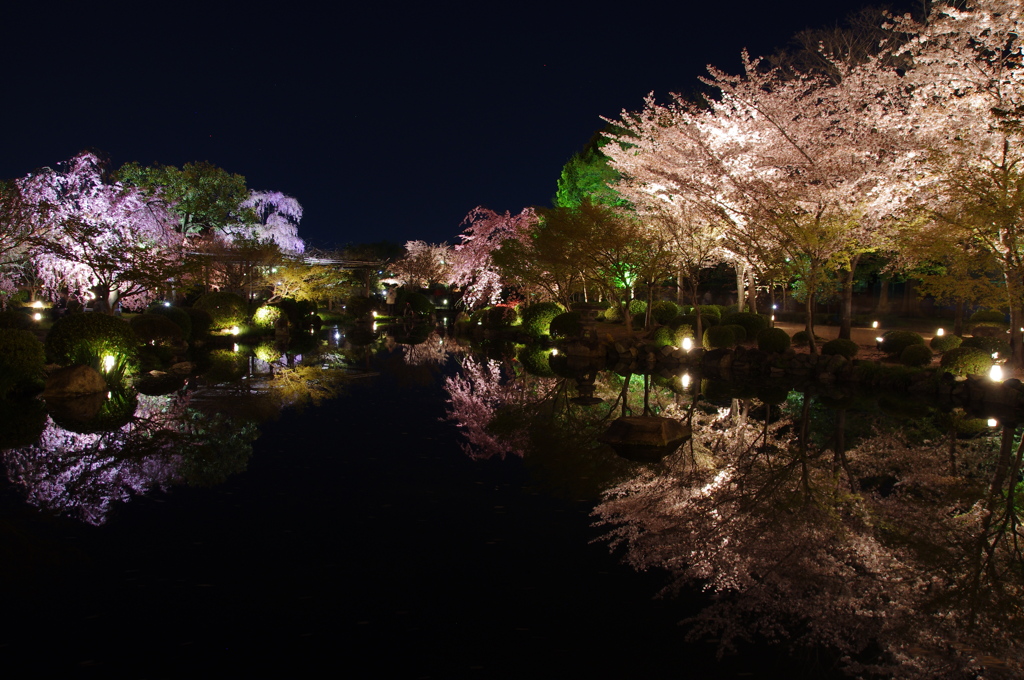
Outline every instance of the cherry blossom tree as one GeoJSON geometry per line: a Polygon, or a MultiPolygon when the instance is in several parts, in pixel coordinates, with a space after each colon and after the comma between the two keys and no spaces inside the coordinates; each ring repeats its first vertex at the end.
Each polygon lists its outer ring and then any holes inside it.
{"type": "Polygon", "coordinates": [[[452,283],[464,289],[463,302],[470,309],[487,304],[498,303],[503,285],[498,268],[494,265],[491,255],[505,241],[511,239],[525,239],[536,222],[536,215],[532,208],[525,208],[515,216],[507,211],[502,215],[479,205],[467,215],[462,224],[467,225],[460,235],[461,243],[455,246],[452,267],[452,283]]]}
{"type": "Polygon", "coordinates": [[[304,242],[298,235],[298,226],[303,214],[302,207],[296,199],[280,192],[252,191],[247,199],[238,206],[254,219],[245,223],[226,227],[225,232],[233,239],[243,239],[261,241],[273,241],[286,255],[297,255],[305,250],[304,242]]]}
{"type": "Polygon", "coordinates": [[[35,250],[35,246],[44,235],[48,223],[46,218],[49,212],[49,205],[42,203],[31,203],[27,200],[16,182],[0,182],[0,307],[4,304],[7,298],[17,291],[19,284],[23,283],[25,274],[31,267],[31,257],[35,250]]]}
{"type": "Polygon", "coordinates": [[[416,288],[427,288],[436,283],[446,283],[452,280],[452,262],[454,258],[451,248],[444,244],[429,244],[420,240],[406,242],[405,247],[405,256],[390,265],[390,269],[405,285],[416,288]]]}
{"type": "Polygon", "coordinates": [[[168,281],[178,273],[183,257],[183,237],[176,229],[164,203],[150,200],[141,190],[104,179],[102,162],[92,153],[82,153],[53,169],[45,168],[18,181],[20,190],[33,204],[51,206],[45,217],[49,228],[32,263],[47,295],[55,299],[65,292],[81,297],[90,294],[96,297],[101,308],[111,312],[121,299],[127,304],[138,306],[161,294],[168,281]]]}

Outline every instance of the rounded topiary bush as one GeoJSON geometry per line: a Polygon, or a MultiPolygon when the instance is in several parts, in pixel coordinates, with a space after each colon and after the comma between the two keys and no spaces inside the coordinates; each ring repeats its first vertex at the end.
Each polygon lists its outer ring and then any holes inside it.
{"type": "Polygon", "coordinates": [[[581,315],[579,312],[571,311],[560,314],[550,321],[550,325],[549,332],[551,336],[563,338],[577,337],[582,334],[583,328],[581,321],[581,315]]]}
{"type": "Polygon", "coordinates": [[[517,354],[517,358],[523,366],[525,371],[532,375],[544,377],[554,377],[556,374],[550,365],[551,349],[543,348],[533,344],[522,347],[517,354]]]}
{"type": "Polygon", "coordinates": [[[934,336],[930,342],[931,349],[941,353],[960,347],[964,339],[959,336],[950,334],[940,336],[938,335],[934,336]]]}
{"type": "Polygon", "coordinates": [[[640,299],[632,299],[628,306],[630,315],[645,314],[647,310],[647,302],[640,299]]]}
{"type": "Polygon", "coordinates": [[[911,345],[925,345],[924,340],[922,336],[916,332],[904,330],[890,330],[883,333],[880,349],[887,354],[897,356],[901,356],[904,349],[911,345]]]}
{"type": "Polygon", "coordinates": [[[723,323],[720,327],[727,327],[732,330],[734,337],[734,343],[740,343],[745,342],[748,336],[745,327],[737,324],[729,324],[723,323]]]}
{"type": "Polygon", "coordinates": [[[31,317],[27,314],[19,311],[10,310],[0,311],[0,329],[32,330],[34,325],[31,317]]]}
{"type": "Polygon", "coordinates": [[[211,292],[200,296],[193,305],[193,307],[208,312],[212,320],[212,329],[224,329],[245,324],[248,319],[246,302],[241,296],[227,292],[211,292]]]}
{"type": "Polygon", "coordinates": [[[182,339],[186,341],[191,338],[192,330],[192,323],[191,318],[187,311],[183,309],[169,305],[165,307],[163,304],[154,306],[146,311],[150,314],[156,314],[165,317],[175,324],[181,329],[182,339]]]}
{"type": "Polygon", "coordinates": [[[676,332],[668,326],[661,326],[655,330],[651,337],[650,344],[656,348],[659,348],[667,346],[676,346],[676,332]]]}
{"type": "Polygon", "coordinates": [[[519,316],[517,311],[514,307],[503,305],[497,305],[486,309],[483,321],[483,325],[485,329],[500,330],[510,328],[519,322],[519,316]]]}
{"type": "MultiPolygon", "coordinates": [[[[794,346],[806,346],[810,344],[810,336],[806,330],[795,332],[791,341],[794,346]]],[[[816,345],[820,347],[826,340],[816,335],[814,337],[816,345]]]]}
{"type": "Polygon", "coordinates": [[[963,376],[970,374],[980,374],[988,371],[993,362],[989,353],[977,348],[961,346],[944,353],[939,364],[945,370],[956,375],[963,376]]]}
{"type": "Polygon", "coordinates": [[[53,362],[62,366],[87,365],[104,373],[106,357],[114,357],[115,366],[122,367],[127,372],[134,372],[137,362],[140,340],[127,322],[119,318],[94,312],[69,315],[56,321],[49,332],[45,342],[46,355],[53,362]]]}
{"type": "Polygon", "coordinates": [[[849,339],[836,338],[823,344],[821,348],[821,353],[825,355],[840,355],[848,359],[852,359],[856,356],[860,349],[858,345],[849,339]]]}
{"type": "Polygon", "coordinates": [[[624,316],[620,305],[614,304],[605,310],[602,316],[605,321],[611,323],[622,323],[624,320],[624,316]]]}
{"type": "Polygon", "coordinates": [[[151,345],[161,345],[176,344],[183,341],[183,336],[181,328],[167,317],[157,314],[145,313],[131,318],[129,324],[141,342],[151,345]]]}
{"type": "Polygon", "coordinates": [[[735,336],[732,328],[725,326],[714,326],[709,328],[704,332],[703,343],[703,347],[708,350],[713,349],[732,347],[735,343],[735,336]]]}
{"type": "Polygon", "coordinates": [[[913,367],[919,367],[927,365],[931,363],[933,355],[932,350],[924,344],[913,344],[906,347],[900,355],[900,361],[905,365],[913,367]]]}
{"type": "Polygon", "coordinates": [[[209,332],[213,324],[213,320],[210,314],[204,310],[190,307],[183,310],[188,316],[191,327],[190,337],[196,339],[205,337],[209,332]]]}
{"type": "Polygon", "coordinates": [[[759,332],[769,326],[769,320],[763,316],[754,313],[746,312],[733,312],[722,316],[721,321],[722,325],[737,325],[741,326],[745,329],[747,338],[755,338],[759,332]]]}
{"type": "Polygon", "coordinates": [[[789,336],[782,328],[768,328],[761,331],[757,334],[757,340],[758,348],[763,351],[773,353],[782,353],[790,348],[791,341],[789,336]]]}
{"type": "Polygon", "coordinates": [[[45,360],[45,352],[43,344],[30,331],[19,329],[0,329],[0,398],[5,398],[9,393],[29,390],[40,386],[45,360]]]}
{"type": "Polygon", "coordinates": [[[1006,314],[997,310],[978,310],[970,316],[969,321],[971,324],[982,323],[989,323],[1006,324],[1006,314]]]}
{"type": "Polygon", "coordinates": [[[532,338],[539,338],[550,334],[550,324],[555,317],[566,311],[560,304],[553,302],[540,302],[526,306],[523,310],[521,316],[521,330],[532,338]]]}
{"type": "Polygon", "coordinates": [[[722,315],[721,307],[714,305],[700,305],[699,308],[702,317],[710,317],[715,319],[716,323],[721,321],[722,315]]]}
{"type": "Polygon", "coordinates": [[[651,310],[652,316],[656,322],[662,325],[668,325],[676,317],[680,314],[680,307],[674,302],[667,300],[660,300],[653,304],[651,310]]]}
{"type": "Polygon", "coordinates": [[[278,307],[270,305],[264,305],[257,308],[254,313],[252,320],[253,326],[262,331],[271,331],[275,329],[285,315],[283,311],[278,307]]]}
{"type": "Polygon", "coordinates": [[[265,341],[255,347],[253,351],[255,357],[261,361],[270,364],[277,362],[283,355],[279,348],[273,342],[265,341]]]}
{"type": "Polygon", "coordinates": [[[961,346],[975,348],[985,352],[991,356],[994,353],[998,353],[998,356],[1004,358],[1011,356],[1012,352],[1010,344],[1002,338],[973,336],[963,339],[961,346]]]}

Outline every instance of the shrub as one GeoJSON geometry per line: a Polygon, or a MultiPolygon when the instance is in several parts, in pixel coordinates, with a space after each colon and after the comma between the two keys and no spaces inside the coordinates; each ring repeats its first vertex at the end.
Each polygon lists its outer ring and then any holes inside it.
{"type": "Polygon", "coordinates": [[[513,307],[502,305],[496,305],[485,310],[483,327],[487,329],[499,330],[509,328],[515,325],[519,322],[519,316],[517,310],[513,307]]]}
{"type": "Polygon", "coordinates": [[[562,306],[554,302],[540,302],[526,306],[523,310],[521,316],[522,331],[531,337],[539,338],[550,334],[550,325],[553,319],[566,311],[562,306]]]}
{"type": "Polygon", "coordinates": [[[578,312],[571,311],[560,314],[551,320],[549,331],[551,336],[564,338],[581,336],[583,329],[581,322],[581,314],[578,312]]]}
{"type": "Polygon", "coordinates": [[[369,317],[372,311],[378,310],[378,302],[372,298],[360,296],[351,296],[346,302],[346,311],[353,319],[363,319],[369,317]]]}
{"type": "Polygon", "coordinates": [[[435,312],[435,306],[429,297],[419,292],[402,289],[399,293],[396,302],[396,314],[404,314],[407,304],[415,314],[424,315],[429,315],[435,312]]]}
{"type": "Polygon", "coordinates": [[[1006,316],[1003,312],[995,310],[978,310],[970,316],[969,321],[971,324],[980,323],[989,323],[1006,324],[1006,316]]]}
{"type": "Polygon", "coordinates": [[[992,360],[990,354],[978,348],[960,346],[962,347],[949,350],[943,354],[939,365],[945,370],[956,375],[963,376],[970,374],[980,374],[986,372],[992,364],[992,360]]]}
{"type": "Polygon", "coordinates": [[[631,299],[628,306],[630,314],[634,315],[641,314],[645,314],[647,310],[647,302],[640,299],[631,299]]]}
{"type": "Polygon", "coordinates": [[[188,316],[191,327],[190,337],[198,339],[207,336],[213,324],[212,316],[207,311],[190,307],[183,310],[188,316]]]}
{"type": "Polygon", "coordinates": [[[676,332],[672,329],[666,326],[661,326],[656,329],[653,334],[650,342],[654,347],[659,348],[667,346],[676,346],[676,332]]]}
{"type": "Polygon", "coordinates": [[[932,350],[924,344],[914,344],[906,346],[900,355],[900,361],[905,365],[913,367],[920,367],[930,364],[933,356],[932,350]]]}
{"type": "Polygon", "coordinates": [[[635,328],[644,328],[647,320],[645,311],[644,313],[637,313],[632,316],[632,326],[635,328]]]}
{"type": "MultiPolygon", "coordinates": [[[[810,344],[810,336],[806,330],[796,332],[792,337],[792,344],[796,346],[805,346],[810,344]]],[[[816,345],[820,346],[827,341],[826,340],[816,335],[815,338],[816,345]]]]}
{"type": "Polygon", "coordinates": [[[209,313],[212,320],[212,328],[219,329],[245,324],[248,318],[245,300],[241,296],[226,292],[211,292],[203,295],[193,304],[194,308],[201,309],[209,313]]]}
{"type": "Polygon", "coordinates": [[[142,343],[154,345],[160,345],[180,343],[184,338],[180,327],[165,316],[149,313],[144,313],[131,318],[129,324],[142,343]]]}
{"type": "Polygon", "coordinates": [[[702,317],[713,317],[717,323],[721,321],[722,315],[721,308],[716,305],[699,305],[702,317]]]}
{"type": "Polygon", "coordinates": [[[963,339],[961,346],[979,349],[990,355],[997,353],[1004,358],[1011,356],[1012,350],[1009,343],[1005,339],[990,337],[980,337],[974,336],[963,339]]]}
{"type": "Polygon", "coordinates": [[[727,324],[723,323],[720,327],[727,327],[731,329],[733,333],[735,343],[740,343],[745,342],[748,336],[744,326],[736,324],[727,324]]]}
{"type": "MultiPolygon", "coordinates": [[[[674,327],[680,327],[684,325],[690,326],[692,328],[696,328],[697,324],[697,318],[696,314],[679,315],[669,324],[674,327]]],[[[706,329],[710,327],[719,325],[718,318],[711,316],[702,316],[702,320],[703,328],[706,329]]]]}
{"type": "Polygon", "coordinates": [[[119,318],[99,313],[92,312],[71,315],[61,318],[54,323],[46,339],[45,346],[46,354],[51,361],[62,366],[87,365],[112,377],[115,383],[126,373],[134,372],[137,368],[139,339],[127,322],[119,318]],[[115,357],[115,371],[105,371],[104,359],[109,356],[115,357]]]}
{"type": "Polygon", "coordinates": [[[754,313],[744,312],[732,312],[721,317],[721,324],[739,325],[745,329],[747,338],[755,338],[759,332],[769,326],[769,320],[763,316],[754,313]]]}
{"type": "Polygon", "coordinates": [[[282,353],[278,347],[272,342],[264,341],[254,348],[254,354],[257,359],[266,363],[271,364],[277,362],[282,357],[282,353]]]}
{"type": "Polygon", "coordinates": [[[44,346],[31,331],[19,329],[0,329],[0,399],[15,391],[23,391],[37,387],[42,377],[45,361],[45,353],[44,346]]]}
{"type": "Polygon", "coordinates": [[[821,353],[825,355],[840,355],[848,359],[852,359],[856,356],[860,349],[858,345],[849,339],[844,339],[838,338],[822,344],[821,353]]]}
{"type": "Polygon", "coordinates": [[[703,347],[706,349],[729,348],[735,344],[735,336],[732,328],[725,326],[714,326],[709,328],[704,332],[703,343],[703,347]]]}
{"type": "Polygon", "coordinates": [[[216,383],[233,382],[239,380],[246,375],[248,368],[248,360],[246,355],[228,350],[213,350],[208,356],[209,368],[203,375],[204,380],[210,383],[216,383]]]}
{"type": "Polygon", "coordinates": [[[521,348],[517,354],[517,357],[528,374],[544,377],[553,377],[556,375],[550,366],[551,350],[531,344],[521,348]]]}
{"type": "Polygon", "coordinates": [[[283,311],[279,307],[268,305],[264,305],[257,308],[254,313],[252,321],[254,326],[263,331],[270,331],[274,330],[285,315],[283,311]]]}
{"type": "Polygon", "coordinates": [[[959,347],[963,341],[963,338],[950,334],[951,335],[934,336],[930,342],[931,349],[941,353],[959,347]]]}
{"type": "Polygon", "coordinates": [[[19,311],[11,310],[0,311],[0,329],[32,330],[34,325],[31,317],[27,314],[19,311]]]}
{"type": "Polygon", "coordinates": [[[791,342],[789,335],[782,328],[768,328],[761,331],[757,334],[757,338],[758,348],[763,351],[773,353],[782,353],[789,349],[791,342]]]}
{"type": "Polygon", "coordinates": [[[603,318],[606,322],[613,323],[621,323],[625,319],[620,305],[614,304],[606,309],[603,314],[603,318]]]}
{"type": "Polygon", "coordinates": [[[652,316],[656,322],[662,325],[667,325],[676,317],[680,314],[680,307],[674,302],[667,300],[661,300],[654,303],[651,310],[652,316]]]}
{"type": "Polygon", "coordinates": [[[985,322],[971,324],[970,329],[972,335],[978,337],[1004,337],[1009,329],[1009,325],[1004,323],[985,322]]]}
{"type": "Polygon", "coordinates": [[[177,307],[161,305],[152,306],[146,313],[155,314],[165,317],[175,324],[181,329],[182,339],[186,341],[192,337],[192,320],[187,310],[177,307]]]}
{"type": "Polygon", "coordinates": [[[925,345],[924,340],[922,336],[916,332],[904,330],[888,330],[881,337],[883,338],[880,349],[887,354],[897,356],[901,356],[904,349],[912,344],[925,345]]]}

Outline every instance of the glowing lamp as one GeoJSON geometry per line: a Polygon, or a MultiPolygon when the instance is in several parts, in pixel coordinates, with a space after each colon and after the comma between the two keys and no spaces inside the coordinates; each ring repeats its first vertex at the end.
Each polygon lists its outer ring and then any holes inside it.
{"type": "Polygon", "coordinates": [[[684,389],[688,388],[691,382],[691,378],[688,373],[684,373],[681,377],[681,382],[684,389]]]}
{"type": "Polygon", "coordinates": [[[771,316],[771,321],[774,322],[775,322],[776,318],[774,314],[772,315],[771,316]]]}
{"type": "Polygon", "coordinates": [[[875,338],[876,344],[880,345],[883,341],[884,343],[884,338],[880,336],[879,336],[875,338]]]}
{"type": "Polygon", "coordinates": [[[693,343],[692,338],[687,337],[683,339],[682,347],[684,351],[688,352],[692,349],[693,343]]]}
{"type": "Polygon", "coordinates": [[[171,305],[172,304],[168,301],[165,301],[162,303],[164,307],[170,307],[171,305]]]}
{"type": "Polygon", "coordinates": [[[943,336],[944,336],[944,329],[942,328],[938,328],[936,332],[936,335],[940,337],[943,336]]]}
{"type": "Polygon", "coordinates": [[[41,321],[42,319],[42,314],[37,312],[38,313],[33,314],[33,319],[36,321],[41,321]]]}
{"type": "Polygon", "coordinates": [[[115,357],[111,355],[106,355],[103,359],[103,368],[104,372],[109,372],[114,368],[116,361],[115,357]]]}
{"type": "Polygon", "coordinates": [[[879,326],[879,322],[877,321],[873,321],[872,323],[872,327],[873,329],[877,329],[879,326]]]}
{"type": "Polygon", "coordinates": [[[998,426],[998,422],[997,419],[993,418],[988,418],[987,423],[988,427],[994,427],[998,426]]]}
{"type": "Polygon", "coordinates": [[[234,336],[235,336],[239,335],[241,330],[239,326],[235,325],[237,326],[232,326],[230,329],[230,334],[234,336]]]}
{"type": "Polygon", "coordinates": [[[1001,381],[1003,378],[1003,372],[1001,366],[997,365],[993,365],[990,369],[989,374],[990,379],[994,381],[1001,381]]]}
{"type": "Polygon", "coordinates": [[[33,308],[38,309],[42,309],[44,306],[42,302],[43,301],[35,301],[32,305],[33,308]]]}
{"type": "Polygon", "coordinates": [[[556,349],[552,349],[551,352],[551,356],[558,356],[558,350],[556,349]]]}
{"type": "Polygon", "coordinates": [[[373,318],[377,318],[378,315],[376,311],[372,311],[371,314],[373,318]]]}

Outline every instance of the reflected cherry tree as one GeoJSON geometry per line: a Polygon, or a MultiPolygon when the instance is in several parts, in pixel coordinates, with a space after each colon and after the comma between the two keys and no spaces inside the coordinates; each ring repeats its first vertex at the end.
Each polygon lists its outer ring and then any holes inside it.
{"type": "Polygon", "coordinates": [[[804,394],[778,408],[736,399],[730,407],[700,407],[694,413],[692,441],[656,469],[647,468],[608,491],[595,513],[612,547],[624,549],[624,559],[638,569],[664,568],[672,575],[665,594],[699,586],[711,596],[708,606],[688,621],[690,636],[718,638],[723,654],[748,639],[778,642],[815,656],[822,652],[852,674],[906,677],[978,677],[996,669],[1020,672],[1022,568],[1017,490],[1022,451],[1009,427],[1000,442],[985,434],[967,442],[948,435],[929,438],[895,429],[855,438],[842,436],[845,412],[832,412],[829,436],[813,436],[811,399],[804,394]]]}

